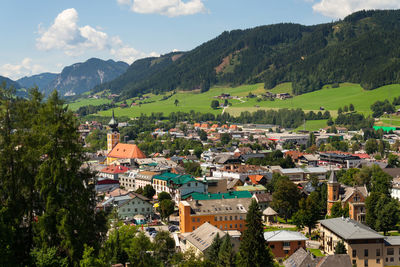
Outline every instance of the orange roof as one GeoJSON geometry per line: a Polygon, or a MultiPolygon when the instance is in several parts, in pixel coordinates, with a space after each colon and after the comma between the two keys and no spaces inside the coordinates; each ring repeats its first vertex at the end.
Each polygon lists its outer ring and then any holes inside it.
{"type": "Polygon", "coordinates": [[[119,165],[118,166],[110,165],[112,166],[108,166],[100,171],[103,173],[115,174],[118,173],[124,173],[128,171],[130,169],[127,167],[119,165]]]}
{"type": "Polygon", "coordinates": [[[202,123],[204,124],[201,124],[201,128],[207,128],[210,126],[206,123],[202,123]]]}
{"type": "Polygon", "coordinates": [[[227,128],[229,127],[225,124],[226,125],[222,125],[221,128],[229,129],[227,128]]]}
{"type": "Polygon", "coordinates": [[[218,124],[213,124],[211,128],[218,128],[218,124]]]}
{"type": "Polygon", "coordinates": [[[139,148],[136,144],[130,144],[118,143],[111,151],[107,156],[113,158],[132,159],[141,159],[146,158],[146,156],[139,148]]]}
{"type": "Polygon", "coordinates": [[[291,151],[289,151],[285,152],[285,156],[289,156],[288,155],[294,160],[296,160],[300,157],[306,154],[299,151],[293,150],[291,151]]]}
{"type": "Polygon", "coordinates": [[[258,184],[258,182],[265,176],[261,175],[250,175],[248,176],[252,182],[252,184],[258,184]]]}
{"type": "Polygon", "coordinates": [[[230,129],[237,129],[237,125],[232,125],[231,124],[230,129]]]}
{"type": "Polygon", "coordinates": [[[200,123],[194,123],[194,127],[200,127],[201,126],[200,123]]]}

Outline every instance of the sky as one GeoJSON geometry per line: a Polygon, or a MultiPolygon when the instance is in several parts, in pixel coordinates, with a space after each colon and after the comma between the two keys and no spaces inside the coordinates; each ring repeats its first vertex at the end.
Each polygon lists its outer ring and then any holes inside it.
{"type": "Polygon", "coordinates": [[[83,62],[92,57],[125,61],[130,64],[140,58],[165,54],[172,51],[188,51],[226,31],[284,22],[289,22],[310,25],[335,21],[355,11],[366,9],[400,9],[400,0],[35,0],[1,0],[0,32],[1,36],[0,47],[0,75],[16,80],[22,77],[47,72],[59,73],[66,66],[79,62],[83,62]]]}

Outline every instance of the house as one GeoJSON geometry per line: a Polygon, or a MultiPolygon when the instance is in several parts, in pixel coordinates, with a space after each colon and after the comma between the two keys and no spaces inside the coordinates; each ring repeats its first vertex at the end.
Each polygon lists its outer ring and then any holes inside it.
{"type": "Polygon", "coordinates": [[[334,172],[332,171],[329,179],[327,185],[327,214],[331,216],[331,209],[335,202],[340,201],[343,207],[347,205],[349,206],[349,215],[351,219],[362,222],[365,222],[366,210],[365,205],[365,201],[368,195],[368,192],[366,186],[353,187],[347,186],[342,186],[338,181],[336,176],[334,172]]]}
{"type": "MultiPolygon", "coordinates": [[[[206,254],[208,249],[211,245],[217,233],[221,239],[224,238],[227,233],[230,235],[229,231],[225,232],[207,222],[206,222],[192,232],[184,236],[183,241],[184,245],[180,247],[184,248],[182,251],[193,250],[196,256],[202,257],[206,254]]],[[[231,241],[234,251],[238,251],[239,247],[240,240],[235,235],[233,239],[231,235],[231,241]]]]}
{"type": "MultiPolygon", "coordinates": [[[[228,180],[226,179],[215,179],[211,177],[204,177],[202,180],[203,182],[206,186],[206,191],[209,193],[226,193],[227,191],[227,186],[228,180]]],[[[195,179],[199,180],[201,179],[197,178],[195,179]]]]}
{"type": "Polygon", "coordinates": [[[352,267],[351,261],[349,255],[345,254],[330,255],[322,257],[315,258],[311,253],[307,251],[300,247],[296,252],[283,262],[284,267],[344,267],[352,267]]]}
{"type": "Polygon", "coordinates": [[[157,195],[163,191],[169,193],[177,204],[180,201],[182,196],[187,195],[194,192],[201,193],[206,193],[206,184],[201,181],[196,180],[193,176],[187,174],[183,175],[167,172],[161,174],[155,175],[152,182],[153,187],[156,191],[157,195]]]}
{"type": "Polygon", "coordinates": [[[119,175],[123,174],[129,171],[131,169],[129,168],[124,166],[118,165],[111,165],[104,168],[99,172],[98,176],[102,178],[117,180],[119,179],[119,175]]]}
{"type": "Polygon", "coordinates": [[[152,185],[154,176],[155,176],[161,173],[160,172],[146,171],[141,171],[136,174],[134,179],[135,183],[135,186],[136,190],[140,188],[144,188],[147,185],[152,185]]]}
{"type": "Polygon", "coordinates": [[[226,165],[212,172],[213,177],[218,178],[233,178],[240,179],[243,183],[245,180],[249,175],[253,175],[257,174],[262,175],[268,175],[269,172],[268,169],[259,166],[253,165],[237,165],[231,164],[233,165],[226,165]]]}
{"type": "Polygon", "coordinates": [[[392,236],[386,237],[378,233],[367,226],[354,220],[347,218],[334,218],[332,219],[321,220],[319,228],[321,245],[324,253],[332,255],[334,253],[335,247],[339,241],[343,242],[353,265],[362,266],[381,266],[400,265],[400,237],[396,236],[392,236]]]}
{"type": "Polygon", "coordinates": [[[259,206],[261,211],[262,211],[269,207],[271,202],[272,202],[272,194],[268,192],[264,192],[266,193],[252,194],[252,198],[254,198],[257,202],[259,206]]]}
{"type": "Polygon", "coordinates": [[[249,175],[247,180],[246,178],[245,182],[248,184],[255,185],[261,184],[259,185],[265,185],[269,182],[267,181],[272,179],[272,175],[271,173],[267,173],[270,175],[249,175]]]}
{"type": "Polygon", "coordinates": [[[301,181],[312,178],[310,177],[315,175],[318,179],[322,180],[326,179],[327,170],[325,168],[321,167],[317,167],[297,168],[285,168],[277,167],[273,166],[273,168],[271,168],[274,173],[278,173],[283,176],[287,176],[291,181],[301,181]]]}
{"type": "Polygon", "coordinates": [[[116,196],[113,196],[103,202],[102,205],[105,209],[109,208],[110,209],[116,207],[118,216],[121,219],[129,220],[133,219],[137,215],[142,215],[146,217],[149,217],[153,215],[153,207],[147,198],[137,193],[133,192],[128,193],[116,196]]]}
{"type": "Polygon", "coordinates": [[[251,202],[251,198],[232,198],[230,199],[200,200],[190,201],[181,201],[179,204],[179,211],[180,229],[181,233],[191,232],[200,227],[203,223],[208,222],[223,231],[232,230],[237,230],[241,232],[245,229],[245,221],[247,212],[251,202]]]}
{"type": "Polygon", "coordinates": [[[400,178],[394,178],[392,181],[392,188],[390,189],[391,195],[391,197],[396,199],[399,200],[400,200],[400,178]]]}
{"type": "Polygon", "coordinates": [[[306,249],[306,240],[308,240],[303,234],[299,232],[283,230],[278,231],[264,232],[264,238],[267,244],[270,248],[275,257],[276,258],[281,261],[284,258],[293,254],[297,249],[301,248],[306,249]]]}
{"type": "Polygon", "coordinates": [[[320,156],[319,165],[334,165],[343,168],[354,168],[361,164],[361,158],[357,156],[353,155],[345,154],[331,153],[325,152],[327,153],[319,153],[320,156]]]}
{"type": "Polygon", "coordinates": [[[307,154],[303,154],[303,155],[299,157],[298,161],[300,164],[304,164],[313,167],[317,167],[318,165],[318,159],[317,155],[307,154]]]}

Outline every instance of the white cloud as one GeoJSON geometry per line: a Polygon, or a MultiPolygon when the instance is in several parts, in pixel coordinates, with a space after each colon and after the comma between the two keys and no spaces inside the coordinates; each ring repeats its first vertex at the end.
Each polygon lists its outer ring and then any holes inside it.
{"type": "MultiPolygon", "coordinates": [[[[73,8],[62,11],[56,18],[48,30],[39,25],[39,36],[36,40],[36,45],[39,50],[47,51],[54,50],[60,50],[69,56],[75,56],[83,54],[88,50],[107,51],[117,59],[131,63],[136,59],[148,56],[152,56],[154,52],[149,54],[139,51],[123,42],[118,36],[110,36],[101,30],[101,27],[93,27],[88,25],[81,27],[78,24],[78,12],[73,8]]],[[[132,4],[131,0],[118,0],[118,3],[123,4],[132,4]]]]}
{"type": "Polygon", "coordinates": [[[81,27],[78,26],[78,12],[73,8],[62,11],[62,12],[56,17],[53,24],[46,30],[39,24],[39,33],[40,37],[36,39],[36,45],[39,50],[47,51],[56,49],[63,50],[68,55],[78,55],[83,53],[85,49],[92,48],[90,49],[103,50],[107,45],[108,37],[106,33],[99,31],[88,25],[81,27]]]}
{"type": "Polygon", "coordinates": [[[202,0],[189,0],[185,1],[179,0],[117,0],[118,4],[123,5],[130,5],[133,12],[145,14],[157,14],[164,15],[169,17],[173,17],[185,15],[192,15],[198,13],[205,12],[206,10],[202,0]]]}
{"type": "Polygon", "coordinates": [[[348,15],[356,11],[363,10],[363,9],[367,10],[374,9],[400,9],[400,0],[321,0],[314,4],[313,9],[315,12],[320,13],[328,17],[337,18],[343,18],[348,15]]]}
{"type": "Polygon", "coordinates": [[[30,76],[32,75],[41,73],[46,71],[46,69],[40,65],[38,64],[32,64],[32,59],[30,58],[24,58],[20,63],[16,64],[5,64],[1,66],[0,67],[0,74],[4,76],[8,77],[14,80],[24,76],[30,76]]]}

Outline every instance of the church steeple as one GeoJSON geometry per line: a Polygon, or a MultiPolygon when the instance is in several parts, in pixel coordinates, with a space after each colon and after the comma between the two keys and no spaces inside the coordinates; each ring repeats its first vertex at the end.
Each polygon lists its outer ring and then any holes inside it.
{"type": "Polygon", "coordinates": [[[111,129],[112,132],[116,131],[117,133],[118,131],[118,123],[116,119],[115,118],[114,114],[114,110],[112,110],[112,117],[108,124],[108,125],[111,129]]]}
{"type": "Polygon", "coordinates": [[[109,132],[107,134],[107,153],[108,153],[119,143],[120,139],[120,134],[118,128],[118,123],[114,115],[114,109],[112,112],[112,117],[108,125],[110,128],[109,132]]]}
{"type": "Polygon", "coordinates": [[[340,201],[339,194],[340,196],[339,190],[340,192],[340,184],[338,181],[334,171],[332,169],[331,172],[330,176],[328,180],[327,187],[327,214],[330,215],[331,215],[331,209],[334,203],[338,201],[340,201]]]}

